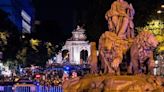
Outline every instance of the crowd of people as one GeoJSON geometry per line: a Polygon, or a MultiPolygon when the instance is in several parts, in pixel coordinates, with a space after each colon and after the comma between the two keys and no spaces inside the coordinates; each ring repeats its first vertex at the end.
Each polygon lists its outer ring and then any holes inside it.
{"type": "Polygon", "coordinates": [[[21,69],[21,73],[16,74],[15,72],[10,76],[1,76],[0,81],[1,84],[8,83],[10,83],[14,85],[14,84],[19,83],[30,83],[38,85],[50,87],[51,86],[62,86],[62,85],[65,81],[76,77],[79,76],[76,70],[72,71],[68,71],[70,72],[64,70],[64,67],[55,67],[51,66],[51,67],[49,66],[43,69],[43,68],[36,66],[38,67],[34,66],[31,66],[33,67],[28,67],[21,69]]]}

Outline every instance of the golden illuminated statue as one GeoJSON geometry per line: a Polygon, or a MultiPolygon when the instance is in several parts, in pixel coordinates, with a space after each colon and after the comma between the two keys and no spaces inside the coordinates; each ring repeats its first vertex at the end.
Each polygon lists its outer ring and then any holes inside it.
{"type": "Polygon", "coordinates": [[[91,42],[91,54],[88,59],[88,61],[91,66],[91,74],[79,79],[79,78],[69,81],[66,86],[63,86],[65,92],[119,92],[164,92],[164,87],[161,85],[164,83],[164,79],[162,77],[156,76],[149,76],[142,74],[139,76],[135,76],[123,75],[119,76],[120,74],[121,63],[125,63],[127,64],[122,64],[128,71],[130,73],[138,74],[143,72],[144,71],[152,72],[153,69],[155,64],[154,65],[153,51],[155,47],[156,47],[158,43],[154,36],[149,32],[147,31],[143,31],[140,33],[135,37],[134,36],[134,25],[132,19],[133,21],[134,10],[132,5],[123,0],[117,0],[112,4],[111,9],[107,11],[105,17],[108,22],[108,25],[109,31],[105,31],[100,37],[99,39],[98,50],[101,63],[101,65],[100,69],[102,70],[104,69],[103,73],[109,73],[105,75],[104,74],[100,76],[96,74],[97,72],[97,64],[98,60],[97,59],[96,44],[95,42],[91,42]],[[108,74],[112,74],[110,77],[108,74]],[[129,38],[133,38],[134,39],[129,39],[129,38]],[[144,69],[149,68],[146,70],[144,69]],[[130,49],[130,54],[129,52],[130,49]],[[122,61],[125,60],[124,62],[122,61]],[[97,75],[92,75],[95,74],[97,75]]]}
{"type": "Polygon", "coordinates": [[[88,59],[88,62],[91,66],[91,73],[93,74],[97,74],[97,63],[98,61],[97,56],[96,43],[97,42],[92,42],[90,43],[91,47],[91,54],[88,59]]]}
{"type": "Polygon", "coordinates": [[[134,25],[132,19],[133,21],[134,11],[132,4],[128,4],[126,1],[122,0],[118,0],[114,2],[113,2],[111,6],[111,9],[108,10],[105,15],[105,18],[108,22],[108,26],[109,30],[114,32],[120,37],[124,39],[129,38],[135,37],[134,36],[134,25]]]}
{"type": "MultiPolygon", "coordinates": [[[[153,51],[158,44],[158,42],[153,34],[148,31],[144,31],[140,32],[134,40],[132,45],[131,46],[130,50],[131,60],[131,68],[133,68],[129,70],[133,70],[134,74],[137,74],[145,72],[146,73],[153,73],[153,71],[155,64],[153,55],[153,51]]],[[[131,72],[132,74],[132,71],[131,72]]]]}
{"type": "Polygon", "coordinates": [[[99,53],[101,60],[103,66],[101,67],[104,67],[104,73],[108,73],[106,72],[111,73],[118,74],[118,76],[120,72],[119,65],[122,61],[123,57],[123,54],[127,51],[128,47],[127,42],[124,40],[123,40],[114,33],[112,32],[106,31],[106,32],[102,34],[99,40],[99,53]]]}

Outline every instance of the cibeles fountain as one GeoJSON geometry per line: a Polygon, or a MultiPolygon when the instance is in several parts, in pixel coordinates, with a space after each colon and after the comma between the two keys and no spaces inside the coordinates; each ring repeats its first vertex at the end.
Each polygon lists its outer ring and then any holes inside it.
{"type": "Polygon", "coordinates": [[[95,48],[96,44],[94,41],[91,45],[91,50],[89,58],[89,62],[91,65],[91,70],[90,74],[80,78],[71,78],[63,83],[64,92],[143,92],[147,91],[154,92],[162,92],[164,91],[164,87],[162,86],[164,82],[164,80],[162,77],[153,75],[153,70],[155,66],[154,58],[153,55],[154,55],[153,50],[157,47],[158,43],[158,42],[153,34],[146,30],[142,30],[142,32],[138,33],[136,37],[134,34],[134,28],[133,17],[135,13],[135,11],[132,5],[127,2],[123,0],[117,0],[112,3],[112,4],[110,9],[106,12],[105,17],[108,23],[108,30],[103,33],[100,37],[98,45],[99,55],[101,63],[101,67],[97,68],[97,63],[96,50],[95,48]],[[127,70],[122,73],[122,70],[120,66],[123,62],[127,70]],[[127,56],[128,54],[129,52],[129,56],[127,56]]]}
{"type": "Polygon", "coordinates": [[[73,31],[72,32],[72,37],[66,41],[65,45],[63,46],[62,51],[67,50],[68,50],[68,54],[67,58],[68,56],[68,61],[72,64],[82,64],[87,62],[87,59],[90,54],[90,46],[89,41],[86,41],[87,37],[86,38],[85,31],[86,31],[83,27],[77,26],[77,28],[73,31]]]}

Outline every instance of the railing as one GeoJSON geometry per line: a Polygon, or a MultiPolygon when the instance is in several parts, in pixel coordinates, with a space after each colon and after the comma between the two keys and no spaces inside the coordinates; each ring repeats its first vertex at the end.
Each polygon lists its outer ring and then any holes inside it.
{"type": "Polygon", "coordinates": [[[33,84],[17,84],[13,86],[0,86],[0,92],[63,92],[63,90],[62,86],[49,86],[51,87],[37,85],[37,86],[33,84]]]}
{"type": "Polygon", "coordinates": [[[14,92],[37,92],[36,87],[34,84],[18,84],[14,85],[14,92]]]}
{"type": "Polygon", "coordinates": [[[51,87],[43,86],[39,86],[37,92],[63,92],[63,90],[61,86],[49,86],[51,87]]]}
{"type": "Polygon", "coordinates": [[[0,92],[13,92],[13,89],[12,88],[14,87],[10,86],[0,86],[0,92]]]}

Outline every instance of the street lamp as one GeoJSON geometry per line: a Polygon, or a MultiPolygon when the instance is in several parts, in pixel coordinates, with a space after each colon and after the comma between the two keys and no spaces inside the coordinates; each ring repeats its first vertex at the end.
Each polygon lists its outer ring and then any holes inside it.
{"type": "Polygon", "coordinates": [[[157,10],[158,15],[159,14],[164,13],[164,3],[163,5],[162,3],[161,8],[160,10],[157,10]]]}
{"type": "Polygon", "coordinates": [[[161,8],[164,8],[164,5],[161,5],[161,8]]]}
{"type": "Polygon", "coordinates": [[[160,14],[162,13],[162,10],[158,10],[157,13],[160,14]]]}

